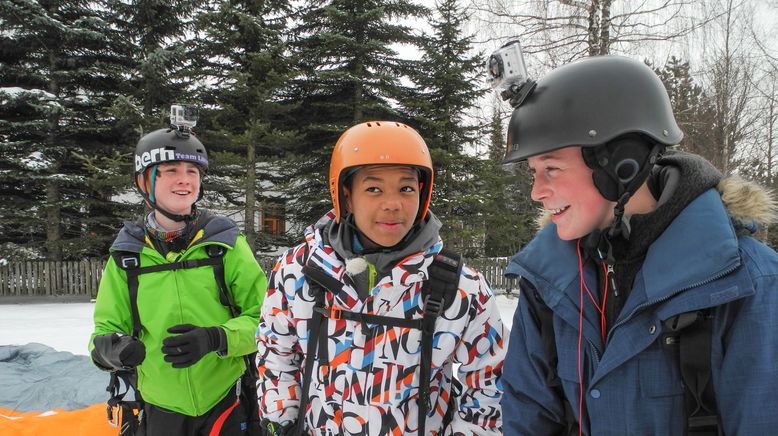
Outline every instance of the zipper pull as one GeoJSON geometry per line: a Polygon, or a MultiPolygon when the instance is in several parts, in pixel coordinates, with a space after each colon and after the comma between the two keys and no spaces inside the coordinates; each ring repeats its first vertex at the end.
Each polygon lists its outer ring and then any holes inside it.
{"type": "Polygon", "coordinates": [[[608,263],[606,263],[607,274],[607,278],[609,282],[609,285],[612,290],[615,297],[618,297],[619,295],[618,289],[616,284],[615,277],[614,266],[608,263]]]}

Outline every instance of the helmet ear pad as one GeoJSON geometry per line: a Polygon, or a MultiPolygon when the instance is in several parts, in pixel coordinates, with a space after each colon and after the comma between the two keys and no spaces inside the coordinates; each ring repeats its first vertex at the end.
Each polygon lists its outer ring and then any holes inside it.
{"type": "Polygon", "coordinates": [[[657,145],[646,137],[636,134],[629,134],[614,139],[602,145],[590,147],[582,147],[583,159],[587,166],[593,170],[592,177],[595,186],[603,197],[610,201],[618,201],[624,193],[634,194],[647,176],[650,169],[653,165],[659,152],[663,147],[657,145]]]}

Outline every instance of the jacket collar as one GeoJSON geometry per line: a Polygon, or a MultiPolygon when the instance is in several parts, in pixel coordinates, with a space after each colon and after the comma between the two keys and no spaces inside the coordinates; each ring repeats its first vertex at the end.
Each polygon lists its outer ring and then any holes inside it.
{"type": "MultiPolygon", "coordinates": [[[[199,219],[200,224],[198,232],[190,246],[205,243],[220,243],[230,247],[234,247],[237,238],[241,231],[232,220],[223,216],[215,215],[206,210],[203,210],[199,219]]],[[[130,221],[126,221],[112,245],[110,251],[123,251],[135,253],[139,253],[145,248],[150,247],[146,242],[145,230],[142,224],[130,221]]]]}
{"type": "Polygon", "coordinates": [[[406,293],[407,289],[413,286],[420,286],[427,276],[427,268],[432,262],[434,254],[442,250],[442,244],[440,240],[423,251],[417,251],[398,261],[391,271],[376,284],[365,301],[361,301],[357,291],[345,277],[346,271],[344,260],[329,244],[325,243],[322,233],[327,227],[327,223],[334,218],[334,214],[328,213],[314,225],[306,229],[306,242],[309,247],[308,265],[322,270],[326,274],[343,284],[342,288],[335,291],[334,297],[339,307],[350,311],[365,312],[362,307],[367,306],[366,313],[382,314],[401,304],[407,309],[418,307],[418,301],[406,301],[402,299],[411,296],[418,297],[420,292],[406,293]]]}

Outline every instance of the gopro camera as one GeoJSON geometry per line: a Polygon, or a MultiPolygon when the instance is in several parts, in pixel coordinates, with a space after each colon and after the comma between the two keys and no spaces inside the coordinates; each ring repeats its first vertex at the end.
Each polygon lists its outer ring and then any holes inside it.
{"type": "Polygon", "coordinates": [[[490,84],[493,89],[502,88],[506,89],[512,84],[522,84],[527,81],[527,73],[519,41],[512,41],[507,43],[490,55],[487,61],[487,70],[490,84]]]}
{"type": "Polygon", "coordinates": [[[507,43],[490,55],[486,63],[487,75],[492,89],[500,90],[500,94],[504,100],[510,100],[512,107],[518,107],[534,88],[535,82],[528,77],[525,63],[523,57],[523,53],[519,41],[515,40],[507,43]]]}
{"type": "Polygon", "coordinates": [[[180,131],[188,131],[196,125],[198,118],[198,110],[196,106],[184,104],[172,104],[170,110],[170,122],[173,127],[180,131]]]}

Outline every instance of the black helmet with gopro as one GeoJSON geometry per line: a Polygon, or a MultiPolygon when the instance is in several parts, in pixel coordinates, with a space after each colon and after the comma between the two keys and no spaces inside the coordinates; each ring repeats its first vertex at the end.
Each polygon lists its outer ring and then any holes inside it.
{"type": "Polygon", "coordinates": [[[658,156],[666,147],[678,144],[684,136],[674,118],[668,94],[658,76],[645,64],[629,58],[617,56],[597,56],[570,63],[556,69],[537,81],[536,86],[514,110],[508,127],[506,163],[522,161],[533,156],[572,146],[581,146],[584,160],[593,171],[593,182],[604,198],[616,202],[615,219],[608,232],[610,237],[627,230],[623,227],[622,218],[625,204],[646,179],[658,156]]]}
{"type": "MultiPolygon", "coordinates": [[[[175,162],[179,161],[192,162],[200,168],[202,177],[208,169],[208,158],[206,149],[190,130],[196,120],[182,120],[174,118],[174,112],[178,106],[174,105],[171,109],[171,128],[160,129],[143,136],[136,145],[134,156],[134,183],[137,190],[149,206],[157,210],[165,216],[177,222],[190,221],[195,216],[196,210],[194,204],[190,215],[179,215],[173,214],[159,207],[154,196],[154,184],[158,164],[166,162],[175,162]]],[[[197,201],[203,197],[203,188],[201,183],[197,201]]]]}

